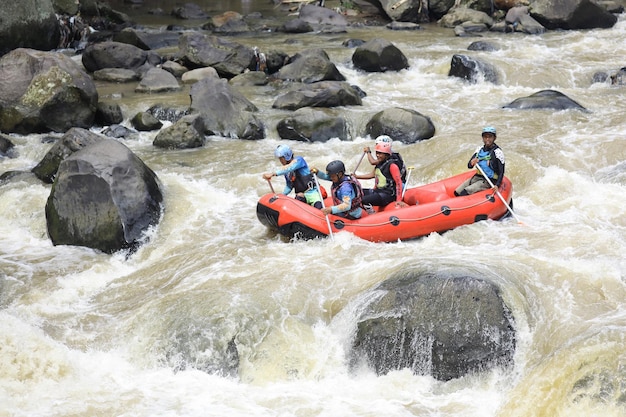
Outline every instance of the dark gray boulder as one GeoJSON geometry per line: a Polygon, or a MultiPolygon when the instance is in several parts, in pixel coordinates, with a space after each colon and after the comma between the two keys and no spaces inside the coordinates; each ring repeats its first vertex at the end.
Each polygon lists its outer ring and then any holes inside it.
{"type": "Polygon", "coordinates": [[[197,114],[184,116],[173,124],[159,131],[153,142],[153,146],[166,149],[181,149],[196,148],[204,146],[206,140],[204,134],[214,134],[205,128],[202,116],[197,114]]]}
{"type": "Polygon", "coordinates": [[[151,114],[147,112],[138,112],[131,120],[131,125],[138,131],[151,131],[160,129],[164,124],[151,114]]]}
{"type": "Polygon", "coordinates": [[[274,76],[279,79],[287,81],[293,81],[307,83],[313,83],[321,81],[345,81],[345,77],[340,73],[335,64],[331,62],[327,53],[321,49],[307,49],[295,55],[290,59],[288,64],[281,67],[274,76]]]}
{"type": "Polygon", "coordinates": [[[346,27],[348,23],[345,17],[341,14],[329,8],[317,6],[318,5],[305,4],[300,9],[298,17],[302,20],[316,26],[322,26],[326,25],[335,26],[346,27]]]}
{"type": "Polygon", "coordinates": [[[148,56],[147,52],[133,45],[118,42],[108,41],[88,45],[85,49],[81,58],[83,65],[87,71],[92,72],[106,68],[119,68],[132,70],[136,70],[147,62],[148,56]]]}
{"type": "Polygon", "coordinates": [[[617,16],[607,11],[605,7],[593,0],[534,0],[530,6],[530,13],[533,18],[546,28],[552,30],[559,29],[576,30],[580,29],[609,28],[613,27],[617,21],[617,16]]]}
{"type": "Polygon", "coordinates": [[[150,68],[143,76],[141,80],[135,89],[135,92],[146,93],[156,93],[181,90],[181,87],[174,75],[167,71],[159,68],[150,68]]]}
{"type": "Polygon", "coordinates": [[[222,78],[231,78],[242,73],[247,69],[254,69],[256,66],[256,62],[253,49],[235,42],[211,35],[207,35],[197,32],[186,32],[179,37],[178,51],[180,63],[190,69],[212,66],[222,78]]]}
{"type": "Polygon", "coordinates": [[[114,124],[118,124],[122,122],[124,118],[121,108],[118,103],[102,102],[98,102],[94,123],[100,126],[109,126],[114,124]]]}
{"type": "Polygon", "coordinates": [[[280,27],[280,32],[291,33],[304,33],[313,32],[314,30],[313,26],[308,22],[300,18],[296,18],[286,22],[280,27]]]}
{"type": "Polygon", "coordinates": [[[58,47],[61,37],[60,26],[50,0],[25,0],[13,1],[5,0],[0,3],[0,56],[14,49],[21,48],[30,48],[39,50],[48,51],[58,47]]]}
{"type": "Polygon", "coordinates": [[[323,81],[315,83],[303,85],[300,89],[288,92],[276,98],[272,106],[274,108],[290,110],[295,110],[304,107],[330,107],[354,105],[362,105],[362,99],[358,91],[346,82],[336,81],[323,81]]]}
{"type": "Polygon", "coordinates": [[[375,38],[357,47],[352,56],[352,62],[356,68],[369,72],[374,72],[397,71],[409,68],[408,60],[404,54],[394,45],[385,39],[375,38]]]}
{"type": "Polygon", "coordinates": [[[90,247],[110,254],[123,249],[136,249],[145,239],[145,233],[149,227],[158,224],[161,213],[163,197],[156,174],[125,146],[115,139],[103,139],[74,153],[61,162],[58,172],[45,208],[48,233],[54,245],[73,245],[90,247]]]}
{"type": "Polygon", "coordinates": [[[187,20],[203,20],[209,18],[209,16],[198,4],[191,2],[187,2],[180,6],[176,7],[171,11],[171,15],[177,18],[187,20]]]}
{"type": "Polygon", "coordinates": [[[93,133],[88,130],[80,128],[73,128],[64,134],[62,138],[55,142],[55,143],[38,164],[31,170],[37,178],[46,183],[52,183],[56,176],[60,163],[71,154],[98,141],[103,140],[100,135],[93,133]]]}
{"type": "Polygon", "coordinates": [[[194,83],[190,90],[191,101],[190,114],[200,114],[203,119],[206,133],[219,135],[224,137],[253,140],[265,138],[264,124],[253,114],[258,111],[257,107],[242,94],[231,87],[226,79],[206,78],[194,83]]]}
{"type": "Polygon", "coordinates": [[[586,111],[588,110],[575,101],[560,92],[553,90],[542,90],[527,97],[519,98],[504,106],[502,108],[515,109],[544,109],[565,110],[572,109],[586,111]]]}
{"type": "Polygon", "coordinates": [[[8,135],[0,134],[0,157],[4,156],[8,157],[12,157],[15,153],[15,146],[8,135]]]}
{"type": "Polygon", "coordinates": [[[0,130],[6,133],[16,133],[25,134],[50,132],[65,132],[72,127],[88,128],[93,124],[98,100],[98,93],[92,80],[84,70],[69,57],[59,53],[38,51],[32,49],[18,48],[0,58],[0,130]]]}
{"type": "Polygon", "coordinates": [[[286,139],[310,142],[324,142],[332,138],[338,138],[342,140],[348,140],[349,133],[348,124],[345,118],[332,114],[328,110],[322,109],[301,108],[297,110],[290,116],[280,121],[277,125],[277,132],[282,139],[286,139]]]}
{"type": "Polygon", "coordinates": [[[486,279],[448,271],[435,273],[405,270],[399,272],[364,295],[362,304],[351,310],[358,310],[356,334],[350,356],[353,368],[365,363],[381,375],[393,370],[408,368],[419,375],[430,375],[439,380],[446,381],[466,375],[512,364],[516,343],[516,335],[512,313],[501,297],[498,287],[486,279]]]}
{"type": "Polygon", "coordinates": [[[394,21],[407,22],[428,22],[428,2],[424,2],[421,0],[406,0],[402,1],[392,0],[379,0],[381,7],[390,19],[394,21]]]}
{"type": "Polygon", "coordinates": [[[381,135],[388,135],[395,141],[399,141],[405,143],[413,143],[434,137],[435,131],[435,126],[430,118],[414,110],[396,107],[377,112],[366,124],[366,132],[370,137],[375,138],[381,135]]]}
{"type": "Polygon", "coordinates": [[[486,62],[466,55],[458,54],[454,54],[451,60],[451,65],[448,76],[451,76],[461,78],[470,83],[473,84],[483,81],[498,84],[499,80],[498,72],[494,66],[486,62]]]}

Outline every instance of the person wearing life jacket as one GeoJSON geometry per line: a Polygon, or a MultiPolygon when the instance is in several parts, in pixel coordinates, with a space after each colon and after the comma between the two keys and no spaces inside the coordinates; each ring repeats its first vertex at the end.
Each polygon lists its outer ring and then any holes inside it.
{"type": "Polygon", "coordinates": [[[375,179],[375,187],[372,189],[364,189],[363,205],[366,207],[369,205],[376,206],[385,206],[394,201],[396,202],[396,207],[404,207],[407,205],[402,200],[402,189],[403,185],[398,160],[392,157],[393,154],[391,144],[386,142],[381,142],[375,146],[376,157],[378,162],[373,172],[366,174],[354,175],[358,179],[375,179]]]}
{"type": "Polygon", "coordinates": [[[333,198],[333,206],[322,208],[323,214],[333,214],[351,219],[357,219],[361,217],[362,213],[362,203],[363,193],[360,183],[353,177],[345,174],[345,165],[341,160],[336,160],[329,163],[326,168],[326,173],[318,171],[314,168],[311,170],[322,179],[332,181],[331,194],[333,198]]]}
{"type": "MultiPolygon", "coordinates": [[[[406,185],[406,177],[407,173],[405,164],[401,155],[397,152],[392,152],[392,159],[397,159],[397,164],[400,169],[403,186],[403,189],[406,185]]],[[[390,136],[386,135],[379,135],[375,140],[375,145],[378,145],[380,143],[387,143],[391,146],[393,141],[390,136]]],[[[370,147],[365,147],[363,152],[367,153],[368,160],[370,164],[374,166],[378,164],[378,159],[373,156],[370,147]]]]}
{"type": "Polygon", "coordinates": [[[288,195],[293,189],[295,192],[295,198],[319,209],[322,208],[321,196],[316,186],[315,181],[307,163],[303,157],[294,155],[291,149],[286,145],[279,145],[276,149],[274,153],[281,163],[283,168],[272,172],[264,173],[262,178],[269,180],[275,176],[283,175],[286,181],[286,184],[282,194],[288,195]]]}
{"type": "MultiPolygon", "coordinates": [[[[495,142],[497,136],[495,127],[489,126],[485,126],[482,131],[483,147],[473,154],[468,163],[468,168],[473,169],[478,164],[489,178],[493,184],[496,190],[499,186],[504,178],[505,166],[505,158],[502,150],[495,142]]],[[[474,176],[463,182],[454,192],[455,196],[461,196],[468,195],[491,188],[488,182],[478,169],[474,176]]]]}

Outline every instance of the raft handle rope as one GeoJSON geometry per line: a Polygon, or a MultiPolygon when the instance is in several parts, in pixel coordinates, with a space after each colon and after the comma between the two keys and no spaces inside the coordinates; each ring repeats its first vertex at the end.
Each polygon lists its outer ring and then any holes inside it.
{"type": "MultiPolygon", "coordinates": [[[[417,222],[422,221],[441,215],[448,215],[455,211],[462,211],[476,207],[486,203],[493,203],[493,192],[491,195],[487,195],[485,200],[477,203],[462,207],[456,208],[451,208],[448,206],[442,206],[440,211],[424,217],[411,219],[412,218],[400,219],[395,216],[391,215],[390,220],[378,223],[370,224],[365,224],[345,223],[345,219],[339,219],[343,223],[341,227],[337,227],[338,229],[346,227],[352,227],[356,228],[363,227],[365,228],[370,227],[377,227],[389,224],[395,225],[406,222],[417,222]]],[[[307,207],[303,209],[318,218],[325,218],[330,231],[330,235],[332,238],[332,230],[330,227],[330,221],[328,216],[320,216],[320,210],[312,207],[307,204],[307,207]]],[[[297,200],[293,198],[285,196],[281,196],[287,201],[291,201],[295,203],[297,200]]]]}

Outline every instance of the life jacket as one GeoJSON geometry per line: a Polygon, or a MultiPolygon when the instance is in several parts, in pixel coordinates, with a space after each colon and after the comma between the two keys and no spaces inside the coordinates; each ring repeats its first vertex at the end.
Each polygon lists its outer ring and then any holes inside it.
{"type": "Polygon", "coordinates": [[[355,196],[351,201],[351,206],[349,211],[352,211],[362,206],[363,192],[361,185],[357,179],[353,176],[344,175],[341,181],[337,184],[333,183],[331,189],[334,205],[337,205],[343,203],[337,196],[337,192],[340,186],[345,182],[349,182],[353,189],[355,196]]]}
{"type": "Polygon", "coordinates": [[[395,152],[394,152],[391,157],[392,158],[396,159],[392,162],[395,162],[398,167],[400,171],[401,178],[404,185],[406,183],[407,171],[406,167],[404,163],[403,159],[399,153],[395,152]]]}
{"type": "Polygon", "coordinates": [[[401,178],[404,185],[406,178],[406,168],[401,156],[397,153],[393,153],[386,161],[376,167],[377,185],[376,184],[377,189],[383,190],[390,193],[395,196],[396,190],[395,183],[390,172],[390,167],[392,163],[396,164],[400,170],[401,178]]]}
{"type": "MultiPolygon", "coordinates": [[[[309,170],[308,166],[305,162],[303,167],[300,168],[295,171],[290,173],[289,179],[293,185],[295,192],[298,193],[304,192],[310,189],[315,188],[315,182],[313,176],[309,170]],[[309,171],[308,175],[302,173],[308,171],[309,171]]],[[[298,158],[303,158],[301,157],[295,157],[298,158]]]]}
{"type": "Polygon", "coordinates": [[[485,150],[482,147],[476,156],[479,161],[478,163],[487,177],[491,179],[496,179],[497,181],[498,176],[492,168],[490,163],[492,156],[492,152],[496,148],[489,150],[485,150]]]}

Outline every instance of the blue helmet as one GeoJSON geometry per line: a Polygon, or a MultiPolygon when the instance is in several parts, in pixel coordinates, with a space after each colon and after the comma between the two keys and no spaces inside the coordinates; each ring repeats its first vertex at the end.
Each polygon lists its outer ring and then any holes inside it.
{"type": "Polygon", "coordinates": [[[496,136],[496,128],[491,126],[487,126],[483,128],[482,133],[490,133],[496,136]]]}
{"type": "Polygon", "coordinates": [[[277,158],[284,157],[286,161],[290,161],[293,157],[293,153],[291,149],[286,145],[279,145],[276,149],[274,153],[277,158]]]}
{"type": "Polygon", "coordinates": [[[387,135],[380,135],[375,139],[375,143],[376,145],[380,143],[392,143],[392,138],[387,135]]]}

